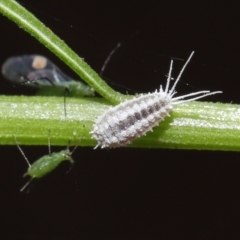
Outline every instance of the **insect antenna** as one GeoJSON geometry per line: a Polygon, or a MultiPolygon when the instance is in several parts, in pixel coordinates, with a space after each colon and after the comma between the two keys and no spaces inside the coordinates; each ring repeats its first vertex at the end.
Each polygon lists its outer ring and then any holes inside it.
{"type": "MultiPolygon", "coordinates": [[[[71,140],[69,140],[67,148],[68,151],[69,149],[70,155],[72,155],[74,153],[77,148],[78,148],[79,144],[76,145],[71,152],[70,151],[70,146],[71,140]]],[[[81,137],[81,139],[82,139],[82,138],[81,137]]],[[[79,140],[79,142],[80,142],[80,141],[79,140]]]]}
{"type": "Polygon", "coordinates": [[[24,158],[30,168],[31,166],[31,165],[29,161],[21,148],[18,142],[17,141],[16,135],[15,137],[14,135],[15,142],[20,152],[24,158]]]}
{"type": "Polygon", "coordinates": [[[173,104],[179,104],[192,101],[203,98],[207,96],[214,95],[220,93],[222,93],[222,91],[217,91],[213,92],[207,91],[199,91],[201,92],[197,92],[185,95],[175,98],[173,98],[173,104]],[[175,100],[179,99],[183,99],[190,96],[199,95],[197,94],[202,94],[202,95],[197,97],[191,98],[186,100],[178,101],[175,102],[175,100]]]}
{"type": "Polygon", "coordinates": [[[79,139],[78,143],[71,152],[71,156],[79,146],[81,141],[85,135],[83,136],[79,139]]]}
{"type": "Polygon", "coordinates": [[[117,50],[117,49],[121,47],[121,42],[119,42],[116,46],[108,55],[106,59],[103,64],[102,69],[101,67],[100,74],[98,75],[102,76],[103,72],[104,72],[106,67],[107,67],[107,65],[111,59],[113,55],[117,50]]]}
{"type": "Polygon", "coordinates": [[[132,33],[126,38],[119,42],[117,44],[114,48],[108,55],[104,62],[100,71],[100,74],[98,74],[102,77],[103,72],[104,72],[107,66],[107,65],[110,61],[115,52],[121,47],[122,43],[129,39],[133,38],[133,37],[139,33],[139,31],[136,31],[132,33]]]}
{"type": "MultiPolygon", "coordinates": [[[[176,86],[180,79],[183,72],[191,59],[194,53],[194,50],[190,55],[188,59],[181,70],[171,89],[169,92],[170,95],[174,94],[174,89],[175,91],[176,86]]],[[[170,75],[172,68],[171,70],[172,65],[172,61],[171,60],[171,65],[169,74],[168,79],[168,81],[170,81],[171,73],[170,75]]]]}
{"type": "Polygon", "coordinates": [[[172,68],[173,64],[173,60],[171,60],[170,65],[170,67],[168,75],[167,82],[165,90],[166,93],[168,93],[170,83],[171,77],[172,68]]]}
{"type": "Polygon", "coordinates": [[[68,151],[69,149],[69,151],[71,156],[73,154],[80,144],[80,143],[84,136],[82,136],[79,140],[77,145],[73,148],[73,149],[70,153],[69,147],[70,149],[70,146],[71,140],[69,140],[67,148],[68,151]]]}
{"type": "Polygon", "coordinates": [[[76,145],[72,151],[69,153],[72,155],[78,147],[78,145],[76,145]]]}
{"type": "MultiPolygon", "coordinates": [[[[207,91],[198,91],[200,92],[196,92],[173,98],[172,98],[173,102],[173,104],[179,104],[192,101],[203,98],[207,96],[213,95],[218,93],[222,93],[222,91],[217,91],[213,92],[207,91]],[[185,100],[180,101],[176,101],[179,100],[184,99],[184,98],[192,96],[200,95],[201,93],[201,96],[199,96],[185,100]]],[[[171,60],[169,72],[166,85],[165,92],[169,94],[172,97],[176,94],[175,88],[181,77],[181,76],[187,65],[191,59],[194,53],[194,50],[190,55],[180,72],[171,89],[168,93],[171,77],[172,68],[173,64],[173,60],[171,60]]]]}

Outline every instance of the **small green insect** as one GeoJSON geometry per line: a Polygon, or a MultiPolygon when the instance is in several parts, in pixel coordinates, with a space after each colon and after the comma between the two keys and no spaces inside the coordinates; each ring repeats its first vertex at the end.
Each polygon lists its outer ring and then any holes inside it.
{"type": "Polygon", "coordinates": [[[29,185],[33,179],[37,179],[41,178],[54,170],[60,163],[64,161],[69,161],[72,165],[74,162],[71,156],[72,156],[73,152],[76,150],[77,146],[74,148],[72,152],[70,152],[69,147],[69,145],[66,149],[59,152],[51,153],[50,142],[50,137],[48,137],[48,142],[49,154],[42,157],[37,160],[32,164],[30,164],[30,163],[20,146],[15,136],[14,137],[15,141],[18,148],[24,158],[29,166],[27,172],[22,177],[29,176],[32,178],[20,189],[21,192],[25,190],[29,185]]]}

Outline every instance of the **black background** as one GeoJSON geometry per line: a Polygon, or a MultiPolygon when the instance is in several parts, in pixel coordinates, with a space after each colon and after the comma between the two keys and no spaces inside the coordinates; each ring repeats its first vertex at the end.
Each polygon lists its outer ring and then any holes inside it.
{"type": "MultiPolygon", "coordinates": [[[[29,193],[20,193],[19,189],[27,182],[21,177],[28,167],[16,147],[2,147],[0,165],[0,236],[4,239],[159,239],[238,239],[240,235],[240,172],[239,153],[207,151],[195,151],[152,149],[120,149],[108,150],[81,148],[74,154],[75,164],[73,170],[66,174],[69,168],[68,164],[64,164],[51,174],[38,181],[29,193]]],[[[125,93],[154,91],[161,84],[165,84],[171,57],[186,59],[192,50],[196,51],[177,88],[180,95],[196,89],[223,90],[223,94],[215,96],[209,100],[230,103],[239,103],[239,88],[240,30],[238,6],[225,1],[124,1],[95,1],[23,0],[24,5],[37,16],[53,31],[65,41],[98,72],[106,57],[119,41],[123,41],[122,47],[117,51],[104,73],[104,78],[120,85],[113,88],[125,93]]],[[[0,62],[13,55],[36,53],[47,56],[68,74],[77,77],[47,49],[9,20],[0,15],[1,41],[1,49],[0,62]]],[[[0,83],[0,94],[32,94],[32,89],[14,88],[3,79],[0,83]]],[[[48,152],[47,147],[23,147],[25,153],[32,162],[48,152]]],[[[184,61],[175,60],[173,74],[176,76],[184,61]]],[[[52,151],[58,151],[63,148],[52,147],[52,151]]]]}

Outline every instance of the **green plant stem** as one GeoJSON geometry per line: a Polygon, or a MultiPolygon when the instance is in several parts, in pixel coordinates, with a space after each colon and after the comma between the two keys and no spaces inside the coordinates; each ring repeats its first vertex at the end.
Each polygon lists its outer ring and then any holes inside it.
{"type": "Polygon", "coordinates": [[[39,41],[46,47],[56,55],[85,81],[92,87],[102,96],[113,104],[117,104],[126,99],[127,97],[115,91],[106,84],[93,69],[91,69],[89,65],[67,46],[65,42],[63,41],[57,36],[47,27],[42,23],[32,14],[15,1],[13,0],[0,0],[0,12],[18,25],[25,30],[32,36],[33,36],[39,41]]]}
{"type": "MultiPolygon", "coordinates": [[[[13,136],[17,136],[18,141],[23,145],[47,145],[48,128],[51,130],[51,144],[65,146],[71,138],[71,145],[91,146],[92,147],[96,146],[96,141],[92,139],[89,133],[96,118],[110,107],[109,103],[105,99],[83,98],[67,98],[67,118],[64,117],[63,97],[14,97],[0,96],[0,144],[9,145],[16,145],[13,136]]],[[[240,118],[239,105],[201,102],[193,102],[176,106],[169,117],[145,137],[135,140],[129,147],[160,148],[165,148],[219,150],[227,150],[240,151],[240,118]]]]}

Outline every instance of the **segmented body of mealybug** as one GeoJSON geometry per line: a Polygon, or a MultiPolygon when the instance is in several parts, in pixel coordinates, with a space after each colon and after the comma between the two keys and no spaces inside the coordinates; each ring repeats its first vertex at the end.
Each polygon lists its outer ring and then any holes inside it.
{"type": "Polygon", "coordinates": [[[172,98],[175,94],[175,88],[184,70],[191,58],[194,52],[193,51],[180,72],[178,77],[170,90],[169,89],[173,61],[171,61],[167,82],[165,90],[163,90],[161,85],[159,90],[152,93],[144,94],[138,96],[110,108],[97,118],[93,126],[93,130],[91,132],[93,138],[97,140],[98,144],[95,148],[99,146],[103,148],[107,147],[111,148],[123,146],[132,142],[133,140],[145,135],[149,131],[166,118],[173,109],[173,105],[187,102],[202,98],[214,94],[221,93],[221,91],[212,92],[208,91],[200,91],[177,97],[172,98]],[[183,99],[194,95],[195,97],[183,101],[183,99]]]}

